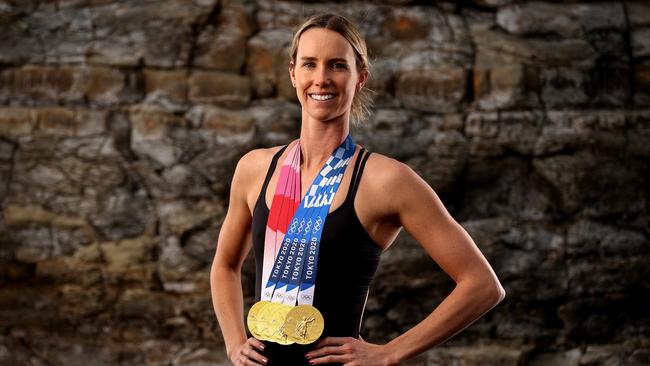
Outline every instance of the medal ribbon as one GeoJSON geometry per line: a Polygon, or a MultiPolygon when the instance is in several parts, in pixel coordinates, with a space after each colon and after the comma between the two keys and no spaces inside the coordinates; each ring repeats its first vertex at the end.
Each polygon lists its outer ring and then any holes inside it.
{"type": "MultiPolygon", "coordinates": [[[[287,229],[296,210],[300,202],[301,185],[300,176],[300,147],[298,142],[289,152],[281,167],[280,174],[267,221],[264,244],[263,270],[262,279],[269,279],[272,270],[274,261],[277,256],[287,229]]],[[[271,301],[272,292],[262,291],[261,299],[271,301]]]]}
{"type": "MultiPolygon", "coordinates": [[[[264,271],[268,266],[270,273],[262,279],[268,278],[262,292],[262,300],[269,300],[294,306],[297,298],[299,304],[312,304],[315,287],[316,271],[318,260],[319,245],[326,217],[345,170],[354,151],[354,143],[350,134],[341,144],[328,159],[315,179],[307,193],[293,214],[293,218],[284,226],[284,231],[281,238],[277,233],[273,240],[273,248],[265,243],[269,242],[265,236],[264,271]],[[267,250],[274,250],[275,258],[273,265],[269,265],[267,250]],[[278,248],[278,241],[283,244],[278,248]]],[[[297,159],[297,181],[299,186],[300,181],[299,170],[300,152],[299,148],[295,155],[299,157],[292,160],[292,165],[297,159]]],[[[279,197],[281,190],[279,181],[274,198],[279,197]]],[[[287,173],[287,179],[293,178],[287,173]]],[[[269,223],[273,215],[269,214],[269,223]]],[[[287,165],[288,157],[283,166],[287,165]]],[[[298,188],[298,198],[301,190],[298,188]]],[[[295,198],[289,202],[296,202],[295,198]]],[[[268,228],[272,225],[267,225],[267,236],[268,228]]]]}

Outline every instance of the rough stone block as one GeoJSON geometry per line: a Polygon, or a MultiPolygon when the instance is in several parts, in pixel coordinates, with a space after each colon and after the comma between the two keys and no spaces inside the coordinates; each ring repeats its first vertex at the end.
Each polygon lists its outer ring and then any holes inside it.
{"type": "Polygon", "coordinates": [[[155,244],[153,238],[143,236],[137,238],[121,240],[114,242],[105,242],[100,244],[100,247],[103,257],[109,266],[116,268],[125,268],[137,265],[152,259],[152,250],[155,244]]]}
{"type": "Polygon", "coordinates": [[[529,360],[528,365],[533,366],[553,366],[557,365],[570,366],[580,366],[580,358],[583,352],[579,349],[571,349],[571,350],[559,352],[547,353],[543,353],[532,356],[529,360]]]}
{"type": "Polygon", "coordinates": [[[586,39],[569,39],[549,40],[537,38],[527,38],[519,37],[498,31],[478,27],[470,30],[476,47],[476,53],[475,64],[483,66],[489,65],[520,64],[565,67],[572,66],[593,67],[599,55],[591,44],[586,39]]]}
{"type": "Polygon", "coordinates": [[[235,111],[219,108],[206,108],[202,126],[208,132],[214,132],[213,138],[218,143],[225,144],[234,143],[239,144],[252,142],[253,136],[255,132],[255,119],[249,114],[242,111],[235,111]]]}
{"type": "Polygon", "coordinates": [[[173,314],[172,305],[169,298],[165,297],[163,292],[159,292],[149,291],[145,289],[133,288],[129,288],[122,293],[115,305],[115,316],[126,321],[129,319],[133,320],[135,318],[146,319],[155,322],[162,322],[173,314]]]}
{"type": "Polygon", "coordinates": [[[632,56],[636,59],[640,59],[646,57],[650,55],[650,27],[638,29],[632,31],[630,36],[632,56]]]}
{"type": "Polygon", "coordinates": [[[377,109],[372,116],[362,127],[360,127],[355,135],[371,150],[380,152],[399,159],[425,153],[428,147],[433,141],[435,132],[433,128],[429,128],[427,121],[417,118],[415,114],[405,109],[377,109]],[[404,140],[408,140],[409,144],[404,144],[404,140]]]}
{"type": "Polygon", "coordinates": [[[412,167],[439,195],[452,195],[457,192],[457,186],[464,171],[468,152],[467,141],[458,131],[442,131],[436,133],[435,141],[427,150],[426,156],[417,157],[407,161],[408,165],[412,167]]]}
{"type": "Polygon", "coordinates": [[[251,108],[251,115],[255,120],[257,132],[256,133],[267,146],[273,146],[283,144],[295,138],[299,135],[299,131],[301,118],[301,110],[299,104],[283,101],[258,106],[251,108]]]}
{"type": "Polygon", "coordinates": [[[251,76],[254,93],[257,98],[266,98],[271,97],[277,94],[279,88],[278,84],[284,82],[288,82],[293,94],[293,99],[287,98],[291,95],[282,95],[289,100],[296,100],[295,91],[291,86],[288,74],[289,60],[288,50],[292,37],[292,33],[288,30],[261,31],[248,41],[248,53],[246,63],[247,74],[251,76]]]}
{"type": "Polygon", "coordinates": [[[194,72],[191,76],[189,81],[190,85],[189,97],[192,102],[205,103],[216,103],[231,106],[244,106],[248,104],[251,98],[251,90],[249,78],[242,76],[233,74],[218,72],[194,72]]]}
{"type": "Polygon", "coordinates": [[[634,73],[635,84],[634,97],[634,105],[641,107],[645,107],[650,106],[650,62],[646,62],[635,66],[634,73]]]}
{"type": "Polygon", "coordinates": [[[144,72],[144,78],[146,98],[146,102],[151,103],[157,103],[166,106],[177,106],[187,104],[188,92],[187,72],[181,70],[177,71],[146,69],[144,72]]]}
{"type": "Polygon", "coordinates": [[[625,149],[627,144],[623,133],[626,123],[625,113],[613,111],[608,112],[584,111],[548,111],[541,130],[535,143],[535,155],[541,155],[590,147],[598,147],[602,149],[615,150],[625,149]]]}
{"type": "Polygon", "coordinates": [[[38,110],[38,123],[37,125],[38,133],[42,133],[49,136],[74,136],[76,128],[75,123],[75,116],[74,111],[63,108],[43,108],[38,110]]]}
{"type": "Polygon", "coordinates": [[[143,235],[152,235],[152,229],[156,222],[155,214],[152,205],[143,189],[139,188],[134,192],[132,188],[128,188],[121,186],[104,193],[103,198],[96,204],[96,208],[86,216],[95,230],[104,238],[115,241],[125,238],[130,238],[139,237],[143,235]]]}
{"type": "Polygon", "coordinates": [[[396,87],[396,96],[405,107],[428,112],[435,112],[439,113],[452,112],[456,111],[460,108],[465,97],[467,71],[461,68],[450,68],[440,68],[429,70],[414,71],[403,73],[399,76],[396,87]]]}
{"type": "Polygon", "coordinates": [[[589,101],[588,89],[589,91],[591,81],[588,74],[583,70],[571,68],[559,67],[557,68],[550,68],[542,69],[540,74],[542,83],[541,97],[544,104],[548,107],[580,106],[586,105],[589,101]]]}
{"type": "Polygon", "coordinates": [[[83,69],[72,67],[58,67],[29,65],[19,68],[5,69],[0,75],[0,98],[21,101],[41,100],[46,102],[57,101],[75,102],[81,100],[84,95],[85,83],[83,69]]]}
{"type": "Polygon", "coordinates": [[[27,136],[31,134],[35,128],[37,121],[37,113],[33,110],[27,108],[15,107],[4,107],[0,109],[0,136],[11,138],[16,138],[20,136],[27,136]]]}
{"type": "Polygon", "coordinates": [[[502,146],[506,151],[511,150],[519,154],[530,156],[534,154],[535,146],[540,133],[544,118],[543,113],[536,111],[515,111],[500,113],[499,120],[499,132],[494,141],[495,145],[502,146]]]}
{"type": "Polygon", "coordinates": [[[427,352],[428,356],[428,364],[437,365],[453,364],[455,360],[463,359],[463,364],[469,366],[479,365],[490,366],[516,366],[522,363],[525,358],[525,350],[496,345],[487,345],[485,346],[455,347],[439,347],[427,352]]]}
{"type": "Polygon", "coordinates": [[[219,70],[227,72],[238,73],[242,70],[242,65],[244,64],[246,53],[246,38],[242,35],[225,32],[220,28],[208,27],[198,36],[196,54],[194,60],[193,65],[201,68],[219,70]]]}
{"type": "Polygon", "coordinates": [[[91,62],[114,65],[127,66],[136,66],[141,62],[148,66],[170,67],[187,65],[191,48],[193,33],[192,24],[200,24],[206,21],[216,4],[216,0],[211,0],[200,2],[189,2],[181,0],[171,0],[158,3],[113,3],[92,8],[94,39],[90,44],[87,59],[91,62]]]}
{"type": "Polygon", "coordinates": [[[646,183],[645,175],[645,169],[640,162],[633,159],[624,160],[599,153],[595,154],[587,151],[580,151],[572,155],[559,155],[543,158],[537,158],[533,160],[534,169],[552,184],[561,198],[562,207],[567,212],[575,213],[579,210],[585,215],[599,217],[621,212],[638,213],[645,209],[645,198],[644,187],[646,183]]]}
{"type": "Polygon", "coordinates": [[[397,60],[385,59],[379,59],[372,62],[371,75],[365,87],[372,91],[373,105],[377,107],[398,107],[398,104],[394,97],[394,88],[396,76],[395,75],[399,67],[397,60]]]}
{"type": "Polygon", "coordinates": [[[475,69],[473,81],[475,98],[478,104],[481,109],[489,110],[504,109],[522,106],[526,94],[525,83],[525,71],[523,65],[505,65],[492,67],[488,69],[475,69]]]}
{"type": "Polygon", "coordinates": [[[641,232],[629,229],[622,229],[615,226],[591,220],[579,220],[568,227],[567,232],[567,245],[566,254],[570,257],[582,257],[586,256],[593,257],[609,258],[633,256],[644,252],[645,239],[641,232]]]}
{"type": "Polygon", "coordinates": [[[595,69],[591,73],[592,86],[591,99],[591,104],[601,107],[613,107],[624,108],[626,104],[631,98],[631,88],[629,80],[629,66],[626,64],[618,63],[595,69]]]}
{"type": "Polygon", "coordinates": [[[627,121],[629,128],[626,132],[628,150],[636,155],[644,157],[650,157],[650,144],[646,143],[650,140],[650,111],[638,111],[629,115],[627,121]]]}
{"type": "Polygon", "coordinates": [[[466,188],[463,194],[463,202],[457,213],[461,218],[512,217],[518,217],[528,219],[540,219],[556,209],[557,203],[553,198],[554,190],[537,174],[530,173],[528,160],[511,157],[497,160],[474,159],[470,156],[467,163],[463,181],[466,188]],[[491,161],[487,165],[486,161],[491,161]]]}
{"type": "Polygon", "coordinates": [[[71,67],[65,66],[61,67],[28,65],[21,68],[6,69],[0,76],[0,98],[25,102],[29,104],[43,104],[55,102],[83,103],[87,100],[92,103],[103,105],[117,104],[121,101],[121,93],[125,91],[125,77],[119,70],[103,67],[71,67]]]}
{"type": "Polygon", "coordinates": [[[393,9],[384,21],[383,25],[394,39],[403,40],[413,40],[426,38],[429,32],[430,26],[430,19],[425,8],[421,9],[393,9]]]}
{"type": "Polygon", "coordinates": [[[100,105],[108,105],[120,103],[120,94],[125,88],[125,75],[120,71],[116,69],[107,67],[89,67],[85,72],[85,95],[91,103],[96,103],[100,105]]]}
{"type": "Polygon", "coordinates": [[[131,149],[136,153],[148,157],[165,166],[169,166],[176,162],[181,155],[181,151],[179,147],[174,145],[173,142],[167,135],[168,130],[174,126],[183,126],[183,122],[181,118],[170,113],[164,112],[158,109],[143,106],[132,109],[129,117],[133,125],[131,132],[131,149]]]}
{"type": "Polygon", "coordinates": [[[627,9],[627,13],[629,24],[631,28],[636,28],[650,25],[650,6],[647,2],[629,1],[625,1],[624,5],[627,9]]]}
{"type": "Polygon", "coordinates": [[[500,8],[497,12],[497,23],[512,34],[524,35],[554,33],[567,38],[583,36],[587,32],[603,29],[615,29],[622,31],[626,26],[625,14],[621,4],[607,3],[581,4],[557,4],[542,2],[529,2],[529,3],[513,5],[500,8]]]}

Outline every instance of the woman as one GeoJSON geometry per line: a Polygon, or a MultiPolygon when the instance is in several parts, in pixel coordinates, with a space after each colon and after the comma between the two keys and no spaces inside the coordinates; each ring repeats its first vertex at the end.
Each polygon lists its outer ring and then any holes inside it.
{"type": "MultiPolygon", "coordinates": [[[[491,267],[467,233],[449,214],[433,190],[406,165],[377,153],[371,154],[354,144],[348,145],[350,119],[362,117],[364,106],[363,89],[369,75],[366,45],[355,26],[341,15],[325,14],[307,19],[294,36],[289,73],[302,107],[302,120],[300,138],[283,147],[253,150],[240,159],[234,174],[228,211],[220,233],[211,273],[213,302],[230,360],[236,365],[304,365],[333,364],[356,365],[394,365],[445,341],[466,327],[501,301],[506,295],[491,267]],[[263,273],[262,264],[270,268],[268,258],[279,261],[278,254],[268,250],[270,215],[281,195],[291,189],[283,169],[293,163],[298,171],[297,203],[307,202],[311,183],[320,178],[325,166],[344,145],[349,147],[348,167],[341,171],[342,177],[325,209],[326,218],[320,239],[313,303],[324,319],[324,332],[317,342],[305,345],[282,345],[246,336],[240,272],[243,261],[251,247],[255,248],[257,267],[256,300],[268,295],[261,287],[274,275],[263,273]],[[433,312],[413,328],[384,345],[371,344],[359,338],[359,329],[369,285],[378,263],[379,254],[390,246],[403,227],[416,239],[431,257],[458,285],[433,312]]],[[[285,232],[274,232],[281,237],[285,232]]]]}

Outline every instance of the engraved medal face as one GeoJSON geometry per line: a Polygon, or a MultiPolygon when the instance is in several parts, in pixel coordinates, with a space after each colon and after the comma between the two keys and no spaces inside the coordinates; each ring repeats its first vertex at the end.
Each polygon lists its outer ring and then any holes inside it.
{"type": "Polygon", "coordinates": [[[275,332],[272,328],[271,321],[275,313],[276,307],[281,304],[271,302],[267,302],[267,304],[259,311],[258,315],[258,319],[257,332],[261,337],[257,339],[272,341],[271,335],[275,332]]]}
{"type": "Polygon", "coordinates": [[[314,307],[310,305],[299,305],[295,307],[287,314],[285,322],[285,331],[288,337],[296,343],[301,344],[309,344],[314,342],[320,338],[324,329],[324,320],[321,313],[314,307]]]}
{"type": "Polygon", "coordinates": [[[270,340],[277,343],[286,345],[294,342],[288,339],[287,335],[285,334],[284,325],[286,317],[292,308],[291,306],[281,304],[277,303],[273,303],[273,311],[269,319],[268,323],[268,327],[265,334],[270,340]]]}
{"type": "Polygon", "coordinates": [[[260,318],[260,314],[264,307],[271,303],[267,301],[259,301],[253,305],[249,311],[247,318],[247,322],[248,328],[251,333],[255,338],[260,339],[261,335],[260,330],[265,328],[266,326],[263,321],[264,320],[260,318]]]}

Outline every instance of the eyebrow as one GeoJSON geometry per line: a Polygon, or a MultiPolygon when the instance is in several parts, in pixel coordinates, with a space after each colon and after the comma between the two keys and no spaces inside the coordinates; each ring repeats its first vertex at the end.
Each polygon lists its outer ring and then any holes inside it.
{"type": "MultiPolygon", "coordinates": [[[[347,65],[347,60],[343,58],[331,58],[333,59],[329,59],[328,62],[339,62],[346,63],[347,65]]],[[[316,61],[317,59],[318,58],[312,57],[300,57],[301,61],[316,61]]]]}

